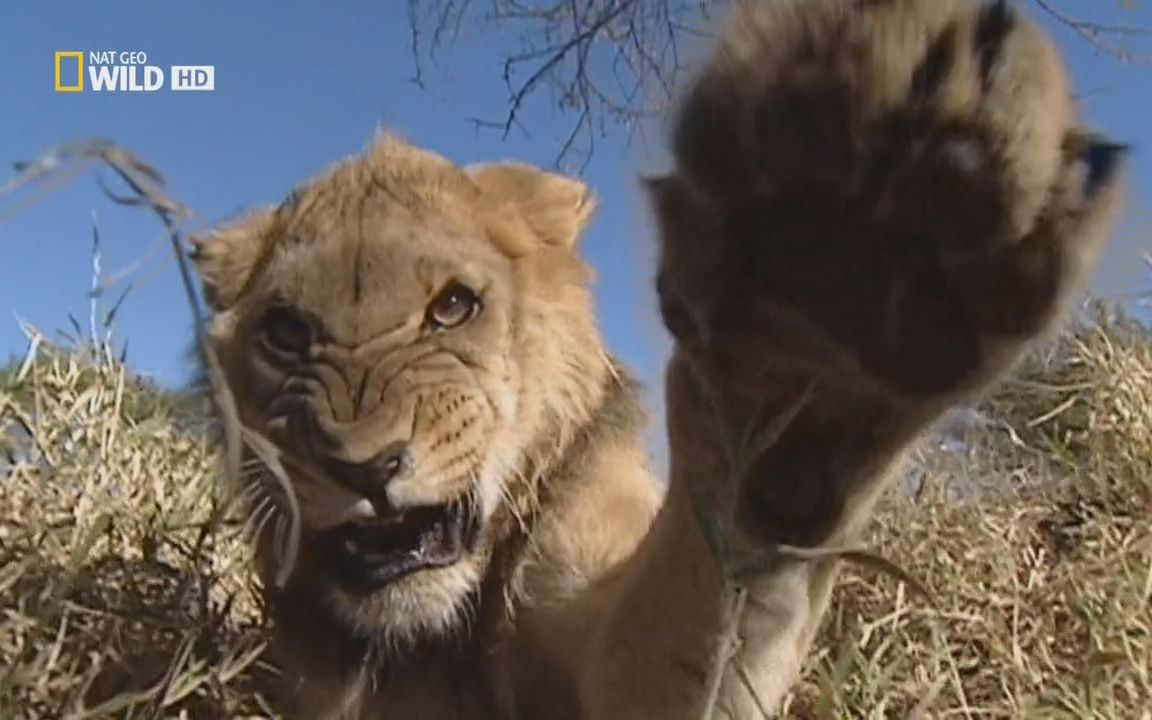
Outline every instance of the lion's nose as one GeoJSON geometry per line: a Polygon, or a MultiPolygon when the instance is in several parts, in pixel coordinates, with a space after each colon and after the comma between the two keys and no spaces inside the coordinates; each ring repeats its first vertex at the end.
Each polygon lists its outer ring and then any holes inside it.
{"type": "Polygon", "coordinates": [[[412,454],[407,443],[401,442],[396,442],[371,459],[367,463],[378,478],[377,482],[382,485],[397,477],[404,476],[411,472],[413,463],[412,454]]]}
{"type": "Polygon", "coordinates": [[[407,442],[397,441],[376,455],[362,462],[349,462],[335,458],[329,458],[325,464],[327,470],[337,481],[361,494],[374,504],[386,496],[386,487],[395,478],[407,476],[413,469],[413,455],[407,442]]]}

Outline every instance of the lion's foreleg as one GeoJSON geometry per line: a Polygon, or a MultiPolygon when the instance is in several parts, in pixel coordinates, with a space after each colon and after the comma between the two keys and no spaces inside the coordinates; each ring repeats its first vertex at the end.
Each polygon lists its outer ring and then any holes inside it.
{"type": "Polygon", "coordinates": [[[802,372],[768,373],[756,379],[760,404],[741,403],[745,388],[717,383],[708,368],[675,361],[669,369],[669,427],[672,444],[673,483],[688,489],[698,505],[696,519],[705,535],[718,534],[711,549],[718,559],[725,612],[722,634],[732,640],[718,651],[714,667],[718,683],[704,698],[733,717],[757,718],[777,708],[798,675],[827,606],[840,563],[840,551],[853,546],[871,516],[877,499],[898,475],[906,449],[950,402],[946,397],[901,405],[858,385],[802,372]],[[730,439],[745,439],[736,447],[730,439]]]}
{"type": "Polygon", "coordinates": [[[808,558],[770,552],[777,545],[807,549],[850,543],[869,516],[875,500],[892,476],[900,453],[924,421],[895,423],[902,414],[891,413],[886,423],[861,399],[818,388],[772,446],[738,478],[710,397],[682,357],[673,357],[668,369],[667,386],[671,473],[667,500],[639,550],[594,597],[589,651],[580,663],[583,718],[702,718],[714,709],[738,718],[759,718],[763,709],[775,708],[796,678],[826,606],[839,564],[834,555],[808,558]]]}

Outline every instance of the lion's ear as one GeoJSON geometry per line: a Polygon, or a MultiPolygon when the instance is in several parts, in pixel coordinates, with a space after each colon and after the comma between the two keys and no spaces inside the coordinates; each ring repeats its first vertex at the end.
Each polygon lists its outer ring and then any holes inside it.
{"type": "Polygon", "coordinates": [[[595,202],[587,186],[575,178],[547,172],[520,163],[500,163],[468,167],[467,171],[486,199],[497,204],[509,203],[515,205],[524,219],[539,238],[547,244],[572,250],[595,210],[595,202]]]}
{"type": "Polygon", "coordinates": [[[206,300],[213,310],[219,312],[232,307],[243,294],[256,269],[266,255],[270,239],[275,211],[269,208],[254,211],[233,222],[191,237],[192,251],[190,256],[201,279],[206,300]]]}

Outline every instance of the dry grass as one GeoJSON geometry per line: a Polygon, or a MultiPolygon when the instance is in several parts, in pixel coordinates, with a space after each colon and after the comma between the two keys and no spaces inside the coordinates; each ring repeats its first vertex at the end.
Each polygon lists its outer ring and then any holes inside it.
{"type": "Polygon", "coordinates": [[[257,597],[249,585],[244,546],[237,530],[226,525],[211,533],[218,461],[204,424],[132,377],[123,366],[106,355],[39,350],[6,376],[0,387],[0,718],[177,717],[204,718],[267,717],[259,691],[270,671],[258,662],[264,643],[257,597]]]}
{"type": "MultiPolygon", "coordinates": [[[[793,697],[790,717],[1152,718],[1152,360],[1148,334],[1112,320],[1087,323],[1027,365],[1018,379],[980,409],[985,422],[969,430],[962,450],[926,446],[909,484],[916,491],[889,501],[869,542],[930,587],[940,609],[930,609],[890,578],[849,569],[804,683],[793,697]]],[[[212,718],[275,717],[264,698],[275,671],[264,662],[260,609],[246,569],[247,555],[233,524],[211,533],[219,456],[195,409],[171,402],[138,381],[107,353],[47,351],[44,346],[0,378],[0,719],[82,717],[212,718]]]]}

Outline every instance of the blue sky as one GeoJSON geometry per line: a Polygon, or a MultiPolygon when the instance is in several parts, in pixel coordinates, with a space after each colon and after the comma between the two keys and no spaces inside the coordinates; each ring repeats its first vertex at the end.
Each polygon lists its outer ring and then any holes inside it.
{"type": "MultiPolygon", "coordinates": [[[[363,147],[378,126],[386,126],[461,163],[509,158],[545,165],[552,163],[571,119],[559,116],[544,96],[529,101],[523,116],[532,136],[477,130],[468,117],[500,118],[508,105],[499,59],[513,41],[489,29],[463,39],[444,68],[427,72],[425,90],[414,85],[405,4],[385,1],[171,0],[160,4],[112,0],[84,3],[39,0],[0,7],[0,64],[6,76],[0,87],[0,169],[17,160],[28,160],[60,141],[98,136],[114,140],[148,160],[166,175],[171,193],[198,212],[194,227],[210,224],[254,204],[278,202],[293,184],[363,147]],[[151,65],[215,65],[217,90],[211,93],[54,93],[54,50],[145,50],[151,65]]],[[[128,279],[135,285],[118,322],[118,336],[128,340],[130,364],[166,384],[180,383],[188,373],[184,352],[190,331],[189,316],[168,249],[159,244],[159,227],[149,215],[109,203],[90,174],[0,223],[0,311],[0,358],[22,352],[25,342],[17,316],[48,332],[69,326],[67,313],[87,321],[93,213],[103,240],[102,270],[111,275],[147,257],[128,279]]],[[[583,247],[598,273],[597,296],[602,325],[610,347],[656,387],[666,344],[653,310],[651,279],[652,234],[635,179],[638,171],[653,169],[660,152],[615,134],[602,138],[584,176],[600,197],[600,209],[583,247]]],[[[1054,29],[1073,71],[1089,123],[1133,146],[1131,202],[1094,287],[1099,294],[1113,296],[1152,288],[1152,275],[1139,258],[1152,247],[1152,159],[1152,69],[1100,56],[1065,29],[1054,29]]],[[[1101,0],[1062,0],[1067,10],[1152,27],[1152,8],[1124,11],[1101,0]]]]}

